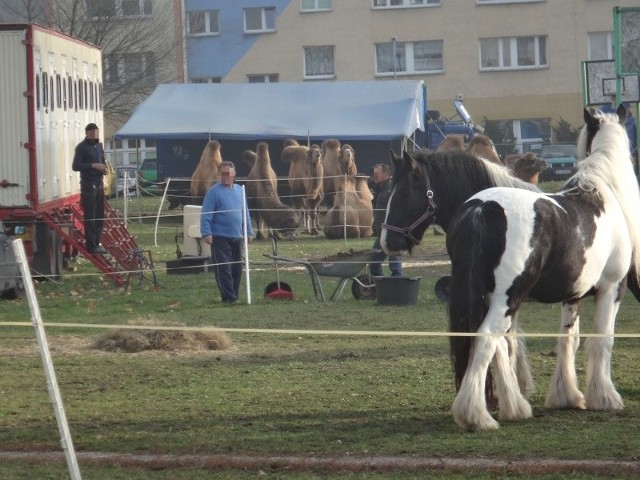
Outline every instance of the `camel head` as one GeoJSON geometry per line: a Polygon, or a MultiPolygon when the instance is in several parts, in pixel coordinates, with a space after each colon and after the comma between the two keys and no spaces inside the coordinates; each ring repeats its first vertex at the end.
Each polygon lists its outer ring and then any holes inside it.
{"type": "Polygon", "coordinates": [[[351,175],[355,175],[357,170],[355,164],[355,153],[353,148],[349,144],[345,144],[340,148],[339,159],[339,164],[341,172],[351,175]]]}
{"type": "Polygon", "coordinates": [[[316,165],[321,162],[321,150],[319,145],[315,144],[313,144],[308,150],[307,154],[307,158],[310,163],[315,166],[316,165]]]}

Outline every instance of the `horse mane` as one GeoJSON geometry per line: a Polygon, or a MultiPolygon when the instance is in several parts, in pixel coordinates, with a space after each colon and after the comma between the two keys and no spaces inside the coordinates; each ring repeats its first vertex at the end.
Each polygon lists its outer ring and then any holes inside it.
{"type": "MultiPolygon", "coordinates": [[[[414,158],[424,167],[431,178],[432,185],[437,183],[441,190],[445,189],[455,197],[461,194],[463,202],[472,195],[481,190],[492,187],[502,187],[519,188],[539,192],[540,189],[511,175],[505,167],[468,153],[459,151],[451,152],[421,152],[414,154],[414,158]]],[[[395,182],[400,176],[394,176],[395,182]]]]}
{"type": "Polygon", "coordinates": [[[583,156],[578,162],[578,170],[568,182],[574,187],[586,192],[599,192],[610,190],[619,203],[627,224],[633,246],[633,268],[640,275],[640,224],[637,220],[637,216],[640,211],[640,192],[630,156],[630,146],[628,136],[625,129],[620,123],[617,115],[595,110],[592,116],[600,122],[599,130],[592,140],[590,155],[586,156],[587,146],[587,124],[581,130],[578,140],[578,154],[583,156]]]}

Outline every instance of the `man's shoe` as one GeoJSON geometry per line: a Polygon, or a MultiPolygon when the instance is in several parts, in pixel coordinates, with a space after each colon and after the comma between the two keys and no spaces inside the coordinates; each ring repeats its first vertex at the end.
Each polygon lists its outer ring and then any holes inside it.
{"type": "Polygon", "coordinates": [[[109,252],[101,246],[98,246],[88,251],[92,254],[106,254],[109,252]]]}

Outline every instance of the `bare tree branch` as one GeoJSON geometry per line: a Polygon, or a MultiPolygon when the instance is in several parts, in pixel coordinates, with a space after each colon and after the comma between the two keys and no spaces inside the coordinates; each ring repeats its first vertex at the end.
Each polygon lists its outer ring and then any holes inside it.
{"type": "Polygon", "coordinates": [[[141,9],[154,8],[151,12],[145,11],[124,15],[122,0],[0,0],[0,20],[4,22],[36,22],[96,45],[102,48],[104,65],[103,75],[104,91],[103,97],[105,117],[112,123],[118,123],[128,118],[135,107],[160,83],[176,81],[175,50],[181,40],[174,37],[173,0],[157,0],[153,2],[138,2],[141,9]]]}

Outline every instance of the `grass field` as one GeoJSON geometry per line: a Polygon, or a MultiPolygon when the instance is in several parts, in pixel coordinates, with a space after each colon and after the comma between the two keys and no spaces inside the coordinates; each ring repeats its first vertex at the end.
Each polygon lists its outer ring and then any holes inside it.
{"type": "MultiPolygon", "coordinates": [[[[377,305],[375,301],[357,301],[347,288],[338,302],[321,303],[315,298],[308,273],[298,268],[281,270],[281,280],[293,286],[294,301],[264,300],[263,287],[276,279],[272,262],[262,255],[271,252],[271,241],[255,241],[250,246],[252,304],[247,306],[245,283],[242,303],[228,308],[217,303],[217,291],[211,274],[172,275],[165,272],[163,262],[175,258],[175,235],[181,228],[181,217],[165,211],[155,246],[152,217],[136,218],[141,211],[156,214],[147,198],[138,207],[130,206],[130,229],[140,245],[151,250],[157,266],[160,289],[156,292],[148,284],[134,285],[128,290],[117,289],[89,263],[80,260],[61,282],[42,282],[36,288],[76,451],[121,454],[279,456],[361,459],[386,456],[408,460],[426,458],[514,461],[559,459],[637,462],[640,449],[640,363],[638,338],[616,338],[612,368],[615,382],[626,404],[621,412],[551,411],[544,408],[545,389],[554,368],[554,338],[530,336],[527,342],[537,388],[531,399],[535,417],[525,422],[502,422],[498,432],[464,432],[453,421],[449,410],[455,394],[448,357],[446,308],[434,298],[433,285],[449,269],[444,256],[444,237],[429,232],[415,256],[405,264],[405,274],[422,277],[417,305],[397,307],[377,305]],[[288,330],[292,333],[262,333],[226,332],[233,346],[224,350],[190,349],[152,350],[135,353],[108,352],[94,347],[99,339],[126,325],[288,330]],[[345,332],[349,334],[303,334],[300,330],[345,332]],[[89,327],[54,327],[61,323],[93,325],[89,327]]],[[[0,451],[61,451],[60,440],[32,327],[2,327],[0,347],[0,451]]],[[[532,474],[505,467],[491,472],[471,466],[445,471],[416,469],[411,467],[390,470],[341,471],[337,468],[292,468],[277,462],[266,462],[262,468],[215,468],[193,461],[193,465],[148,466],[80,461],[85,478],[103,479],[295,478],[527,478],[532,474]]],[[[333,241],[303,236],[293,242],[280,242],[280,255],[295,258],[319,258],[336,253],[369,248],[373,240],[333,241]]],[[[0,458],[0,478],[67,478],[66,467],[61,461],[46,464],[0,458]]],[[[525,304],[520,323],[527,333],[556,333],[559,328],[559,305],[525,304]]],[[[616,332],[638,335],[637,304],[628,294],[619,312],[616,332]]],[[[1,301],[0,322],[30,322],[30,312],[25,297],[14,301],[1,301]]],[[[610,478],[624,475],[613,467],[606,475],[601,470],[551,473],[542,470],[537,478],[610,478]]],[[[593,301],[587,300],[582,307],[583,332],[589,332],[593,301]]],[[[578,353],[579,380],[584,383],[584,347],[578,353]]],[[[337,280],[326,276],[321,280],[329,291],[337,280]]]]}

